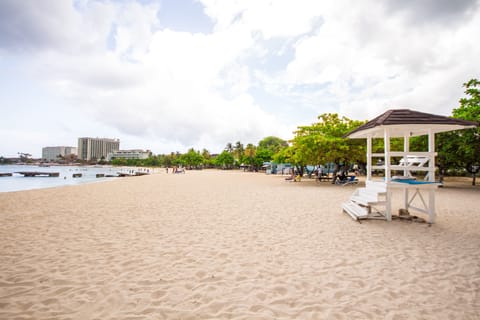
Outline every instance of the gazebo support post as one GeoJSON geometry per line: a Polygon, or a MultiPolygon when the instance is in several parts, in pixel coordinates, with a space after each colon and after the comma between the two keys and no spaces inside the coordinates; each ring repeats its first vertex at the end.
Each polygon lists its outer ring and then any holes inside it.
{"type": "Polygon", "coordinates": [[[369,135],[367,138],[367,168],[366,172],[367,176],[366,179],[367,181],[371,181],[372,179],[372,137],[369,135]]]}
{"type": "MultiPolygon", "coordinates": [[[[428,150],[430,154],[429,167],[429,181],[434,183],[435,179],[435,133],[430,128],[428,131],[428,150]]],[[[435,189],[429,189],[429,202],[428,209],[429,223],[434,223],[435,218],[436,214],[435,209],[435,189]]]]}
{"type": "MultiPolygon", "coordinates": [[[[406,133],[404,136],[404,153],[403,157],[406,165],[407,160],[407,156],[409,152],[409,141],[410,137],[409,134],[406,133]]],[[[408,188],[405,188],[404,191],[404,207],[407,211],[408,210],[409,194],[408,188]]],[[[405,168],[404,171],[404,176],[408,176],[409,174],[409,170],[405,168]]]]}
{"type": "Polygon", "coordinates": [[[388,129],[384,127],[384,149],[385,159],[384,164],[385,172],[386,194],[386,208],[385,216],[387,221],[392,221],[392,208],[391,204],[392,200],[392,190],[390,186],[391,176],[390,165],[391,167],[390,148],[390,135],[388,129]]]}

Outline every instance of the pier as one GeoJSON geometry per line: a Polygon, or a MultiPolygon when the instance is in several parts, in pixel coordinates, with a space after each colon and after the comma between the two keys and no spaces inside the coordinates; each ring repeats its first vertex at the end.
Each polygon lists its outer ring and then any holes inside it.
{"type": "Polygon", "coordinates": [[[0,177],[3,177],[12,176],[12,173],[0,173],[0,177]]]}
{"type": "Polygon", "coordinates": [[[20,172],[15,172],[15,173],[23,175],[25,177],[38,177],[36,176],[45,177],[59,177],[59,172],[41,172],[33,171],[26,172],[28,171],[24,171],[20,172]]]}

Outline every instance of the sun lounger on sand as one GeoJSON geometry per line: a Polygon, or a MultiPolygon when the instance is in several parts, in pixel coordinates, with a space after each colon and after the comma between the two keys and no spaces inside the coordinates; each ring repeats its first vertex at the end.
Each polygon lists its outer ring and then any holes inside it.
{"type": "Polygon", "coordinates": [[[348,176],[343,179],[343,180],[339,178],[336,179],[335,184],[338,184],[343,186],[357,184],[358,182],[358,178],[357,180],[356,176],[348,176]]]}

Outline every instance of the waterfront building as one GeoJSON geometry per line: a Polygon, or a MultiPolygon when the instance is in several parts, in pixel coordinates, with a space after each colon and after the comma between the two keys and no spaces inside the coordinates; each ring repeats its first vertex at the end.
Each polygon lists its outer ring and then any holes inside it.
{"type": "Polygon", "coordinates": [[[130,150],[119,150],[112,152],[108,154],[107,161],[110,161],[116,159],[145,159],[149,158],[152,154],[151,150],[146,150],[146,151],[139,149],[134,149],[130,150]]]}
{"type": "Polygon", "coordinates": [[[68,146],[49,146],[51,147],[46,147],[42,148],[42,160],[45,161],[55,161],[60,160],[60,159],[70,155],[77,155],[77,149],[76,147],[68,146]]]}
{"type": "Polygon", "coordinates": [[[78,139],[78,156],[80,159],[88,161],[93,160],[97,160],[107,159],[108,154],[119,150],[120,143],[120,139],[98,138],[82,137],[78,139]]]}

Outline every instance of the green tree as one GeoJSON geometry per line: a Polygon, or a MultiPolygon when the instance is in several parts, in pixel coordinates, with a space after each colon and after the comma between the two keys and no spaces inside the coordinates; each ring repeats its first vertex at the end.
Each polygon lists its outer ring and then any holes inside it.
{"type": "Polygon", "coordinates": [[[461,138],[458,131],[451,131],[437,134],[435,138],[435,143],[436,145],[435,150],[437,150],[437,155],[435,163],[438,168],[439,175],[438,177],[440,182],[442,183],[446,174],[448,169],[454,169],[461,168],[462,166],[459,155],[457,152],[459,147],[459,143],[461,143],[461,138]]]}
{"type": "Polygon", "coordinates": [[[235,145],[233,148],[233,153],[235,158],[237,162],[240,162],[242,159],[244,155],[244,148],[243,144],[239,141],[238,140],[235,144],[235,145]]]}
{"type": "Polygon", "coordinates": [[[143,160],[142,163],[143,166],[153,167],[157,167],[161,166],[161,158],[158,156],[150,155],[148,158],[143,160]]]}
{"type": "Polygon", "coordinates": [[[255,165],[255,162],[256,148],[253,144],[249,143],[246,147],[245,149],[244,156],[245,162],[249,164],[250,166],[250,170],[253,170],[255,165]]]}
{"type": "Polygon", "coordinates": [[[221,154],[217,156],[215,160],[215,164],[220,167],[226,169],[231,169],[233,166],[235,160],[232,154],[226,150],[224,150],[221,154]]]}
{"type": "Polygon", "coordinates": [[[209,160],[211,157],[211,156],[210,152],[206,149],[204,148],[201,153],[201,154],[205,160],[209,160]]]}
{"type": "Polygon", "coordinates": [[[205,160],[203,156],[192,148],[190,149],[189,149],[187,153],[180,156],[182,164],[188,167],[189,168],[198,168],[203,164],[205,160]]]}
{"type": "Polygon", "coordinates": [[[289,146],[286,146],[288,147],[282,149],[278,152],[276,153],[272,156],[272,160],[277,163],[292,163],[293,151],[293,147],[289,146]]]}
{"type": "Polygon", "coordinates": [[[116,159],[112,159],[110,163],[115,166],[126,166],[127,164],[127,163],[126,159],[122,158],[114,158],[116,159]]]}
{"type": "Polygon", "coordinates": [[[201,153],[201,154],[204,159],[204,164],[206,167],[210,167],[214,166],[214,159],[213,157],[208,150],[204,148],[201,153]]]}
{"type": "Polygon", "coordinates": [[[255,155],[253,160],[253,164],[256,170],[262,166],[264,162],[270,162],[272,159],[273,155],[273,151],[269,150],[269,149],[257,147],[255,155]]]}
{"type": "Polygon", "coordinates": [[[0,156],[0,164],[9,164],[12,162],[2,156],[0,156]]]}
{"type": "Polygon", "coordinates": [[[233,153],[234,148],[232,143],[231,142],[227,143],[227,144],[224,150],[228,152],[229,153],[233,153]]]}
{"type": "Polygon", "coordinates": [[[258,148],[267,150],[271,151],[272,155],[277,153],[281,150],[287,147],[288,147],[288,142],[280,138],[273,136],[268,136],[260,141],[258,144],[258,148]]]}
{"type": "MultiPolygon", "coordinates": [[[[476,175],[480,168],[480,129],[478,126],[477,128],[464,130],[458,132],[458,136],[461,140],[456,150],[456,154],[460,155],[459,163],[469,172],[472,174],[472,185],[476,185],[476,175]]],[[[466,88],[465,93],[468,96],[460,99],[460,106],[453,110],[453,116],[456,118],[473,121],[480,122],[480,81],[476,79],[472,79],[462,85],[466,88]]]]}
{"type": "MultiPolygon", "coordinates": [[[[292,141],[292,150],[288,150],[289,157],[297,167],[297,170],[302,168],[308,164],[320,164],[333,163],[336,165],[335,172],[342,165],[347,165],[353,163],[365,163],[366,151],[365,141],[360,140],[343,138],[347,133],[365,123],[365,121],[352,120],[345,117],[340,117],[336,114],[327,113],[319,116],[319,122],[313,124],[309,126],[299,126],[292,141]]],[[[300,173],[302,175],[303,169],[300,173]]]]}

